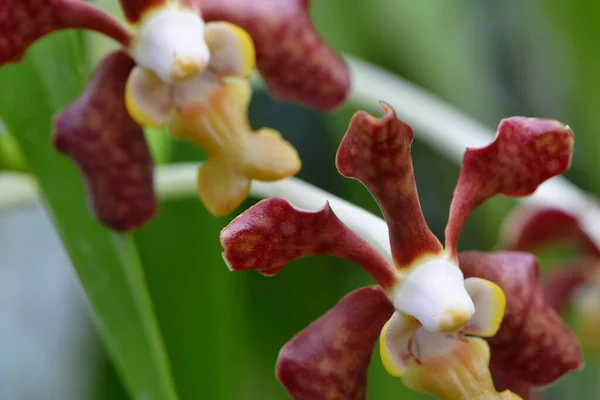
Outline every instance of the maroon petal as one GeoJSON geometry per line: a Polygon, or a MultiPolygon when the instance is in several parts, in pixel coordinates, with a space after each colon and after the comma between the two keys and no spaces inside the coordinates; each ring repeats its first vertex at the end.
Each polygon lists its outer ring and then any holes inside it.
{"type": "Polygon", "coordinates": [[[539,284],[539,263],[533,255],[526,253],[506,251],[488,253],[471,251],[459,253],[460,266],[466,277],[479,277],[494,282],[505,292],[507,301],[504,319],[496,336],[488,339],[491,350],[491,365],[502,373],[517,377],[525,383],[534,386],[544,386],[552,383],[567,372],[581,368],[583,363],[578,340],[544,298],[543,290],[539,284]]]}
{"type": "Polygon", "coordinates": [[[92,207],[96,215],[103,223],[116,230],[125,231],[142,225],[155,214],[157,202],[153,187],[153,168],[151,156],[142,129],[129,115],[125,107],[124,92],[127,79],[134,66],[133,60],[124,52],[116,51],[105,57],[98,67],[85,93],[75,102],[62,111],[55,121],[56,131],[54,141],[57,148],[62,152],[70,156],[79,167],[88,187],[92,207]]]}
{"type": "Polygon", "coordinates": [[[391,316],[394,310],[383,291],[376,287],[365,287],[348,294],[332,309],[296,336],[281,349],[276,368],[278,378],[286,388],[292,400],[364,400],[366,396],[367,373],[374,346],[385,323],[391,316]]]}
{"type": "Polygon", "coordinates": [[[276,1],[238,0],[197,0],[201,6],[203,18],[207,21],[228,21],[245,29],[252,37],[256,50],[257,66],[274,96],[280,99],[295,101],[322,110],[330,110],[338,106],[347,98],[350,86],[348,69],[342,59],[333,52],[322,39],[311,22],[308,10],[310,0],[280,0],[276,1]]]}
{"type": "Polygon", "coordinates": [[[504,224],[503,237],[504,247],[510,249],[528,251],[559,243],[567,243],[575,245],[583,251],[592,255],[600,256],[600,250],[581,226],[577,216],[558,208],[546,207],[523,206],[512,212],[504,224]]]}
{"type": "Polygon", "coordinates": [[[385,288],[390,288],[397,283],[397,274],[384,258],[363,239],[341,222],[328,205],[318,211],[307,211],[296,208],[287,201],[280,198],[270,198],[260,202],[246,211],[231,222],[221,233],[221,243],[224,249],[223,257],[231,270],[255,270],[266,276],[275,275],[291,261],[311,255],[329,255],[344,258],[362,267],[369,273],[385,288]]]}
{"type": "Polygon", "coordinates": [[[382,210],[390,230],[390,240],[394,262],[398,268],[409,266],[412,261],[426,254],[437,254],[442,251],[442,245],[429,229],[424,218],[419,201],[413,170],[410,148],[414,134],[409,125],[397,119],[394,111],[388,104],[381,102],[386,114],[382,118],[377,118],[363,111],[355,114],[341,143],[337,155],[337,167],[342,175],[361,181],[373,195],[382,210]]]}
{"type": "Polygon", "coordinates": [[[0,65],[8,62],[20,60],[28,46],[40,38],[54,31],[70,28],[82,28],[94,30],[103,33],[116,40],[127,47],[130,40],[130,34],[127,28],[110,15],[98,7],[80,0],[0,0],[0,65]]]}
{"type": "Polygon", "coordinates": [[[543,289],[546,300],[551,307],[559,313],[563,312],[566,308],[575,291],[584,284],[589,281],[593,274],[600,272],[600,262],[598,258],[590,257],[585,257],[573,261],[569,261],[557,266],[555,270],[543,277],[543,289]]]}
{"type": "Polygon", "coordinates": [[[482,202],[497,194],[503,194],[509,196],[523,196],[531,194],[544,181],[565,171],[570,165],[573,147],[573,133],[570,128],[557,121],[519,117],[513,117],[502,121],[499,126],[496,138],[490,145],[477,149],[467,149],[451,206],[449,220],[446,230],[446,245],[451,254],[456,254],[459,236],[468,217],[482,202]]]}

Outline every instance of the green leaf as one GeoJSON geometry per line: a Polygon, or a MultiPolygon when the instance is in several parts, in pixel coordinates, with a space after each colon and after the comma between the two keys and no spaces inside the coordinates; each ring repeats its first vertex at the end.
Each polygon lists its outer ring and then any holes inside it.
{"type": "Polygon", "coordinates": [[[103,227],[91,216],[81,179],[74,165],[65,157],[56,152],[51,143],[51,123],[54,114],[80,94],[87,79],[86,68],[78,34],[67,32],[53,35],[32,47],[23,63],[0,68],[0,117],[15,137],[32,172],[37,178],[54,221],[96,315],[101,334],[116,368],[131,396],[136,399],[155,400],[177,400],[168,360],[133,239],[128,235],[114,234],[103,227]]]}
{"type": "Polygon", "coordinates": [[[23,156],[14,137],[8,132],[4,131],[4,127],[2,122],[0,119],[0,170],[5,169],[24,172],[27,170],[23,156]]]}
{"type": "Polygon", "coordinates": [[[197,198],[162,202],[158,217],[134,235],[140,251],[152,296],[155,301],[158,319],[163,329],[164,340],[173,363],[173,374],[181,399],[238,399],[243,397],[240,380],[248,370],[241,368],[246,357],[245,346],[251,344],[245,337],[246,321],[242,312],[244,303],[241,298],[243,276],[231,273],[223,263],[218,233],[226,223],[222,219],[218,219],[208,213],[197,198]]]}

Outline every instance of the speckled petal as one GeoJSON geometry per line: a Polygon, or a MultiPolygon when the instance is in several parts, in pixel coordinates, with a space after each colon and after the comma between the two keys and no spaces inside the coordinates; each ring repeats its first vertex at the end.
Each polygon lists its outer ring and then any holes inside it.
{"type": "Polygon", "coordinates": [[[501,327],[495,336],[487,339],[491,349],[491,365],[502,372],[517,376],[526,383],[535,386],[545,386],[555,381],[567,372],[582,368],[582,357],[577,339],[553,309],[546,303],[542,289],[538,282],[539,274],[539,267],[537,259],[528,253],[502,251],[493,253],[475,252],[463,252],[459,254],[460,265],[466,277],[479,277],[494,282],[504,291],[507,300],[505,314],[501,327]]]}
{"type": "Polygon", "coordinates": [[[1,0],[0,5],[0,65],[13,61],[19,61],[22,57],[28,46],[40,38],[55,31],[70,28],[78,28],[95,30],[111,37],[125,46],[129,46],[130,34],[127,28],[110,15],[98,7],[86,2],[78,0],[1,0]]]}
{"type": "Polygon", "coordinates": [[[555,267],[552,271],[543,277],[543,288],[545,297],[549,305],[559,313],[562,313],[566,308],[575,291],[589,280],[594,273],[600,273],[600,260],[593,257],[582,257],[575,260],[565,262],[555,267]]]}
{"type": "Polygon", "coordinates": [[[414,177],[410,147],[414,135],[412,129],[404,122],[397,119],[394,111],[388,104],[382,103],[385,113],[383,117],[377,118],[363,111],[355,114],[341,143],[337,155],[337,167],[342,175],[359,180],[367,187],[380,206],[390,229],[390,240],[394,262],[398,268],[408,267],[415,260],[426,255],[438,255],[442,250],[442,245],[429,229],[424,218],[420,205],[414,177]]]}
{"type": "Polygon", "coordinates": [[[212,214],[219,216],[228,215],[247,198],[252,180],[275,181],[291,176],[299,171],[301,163],[296,150],[273,129],[264,128],[254,132],[248,121],[247,111],[252,89],[247,81],[239,78],[229,78],[224,81],[205,81],[206,85],[196,85],[204,99],[190,97],[179,101],[188,102],[174,113],[169,131],[176,138],[194,143],[205,151],[208,161],[200,168],[198,178],[198,187],[200,198],[212,214]]]}
{"type": "Polygon", "coordinates": [[[276,368],[277,376],[287,390],[292,400],[364,400],[366,396],[367,374],[374,346],[384,323],[391,317],[393,309],[382,290],[376,287],[365,287],[357,290],[344,297],[337,305],[286,344],[280,352],[276,368]]]}
{"type": "Polygon", "coordinates": [[[294,260],[311,255],[329,255],[344,258],[362,267],[368,272],[385,288],[391,287],[397,283],[396,272],[375,249],[341,222],[328,205],[318,211],[309,211],[298,209],[284,199],[272,198],[260,202],[246,211],[231,222],[221,233],[221,243],[224,249],[223,257],[231,270],[256,270],[265,275],[273,275],[279,272],[285,265],[294,260]]]}
{"type": "Polygon", "coordinates": [[[343,60],[332,51],[323,41],[313,25],[308,12],[309,0],[287,0],[283,1],[261,0],[197,0],[201,7],[203,18],[207,21],[227,21],[239,26],[248,32],[252,38],[256,49],[257,65],[271,92],[279,99],[295,101],[322,110],[330,110],[340,105],[348,96],[350,85],[349,72],[343,60]]]}
{"type": "Polygon", "coordinates": [[[537,399],[535,389],[526,383],[515,377],[507,374],[502,373],[492,368],[491,370],[494,383],[497,390],[500,391],[508,390],[520,396],[522,400],[532,400],[537,399]]]}
{"type": "Polygon", "coordinates": [[[134,122],[126,111],[124,100],[124,91],[127,78],[134,66],[134,62],[124,52],[118,51],[108,55],[99,65],[88,88],[81,98],[64,110],[55,120],[56,132],[54,140],[57,149],[70,156],[79,167],[87,185],[93,210],[103,223],[116,230],[125,231],[141,226],[153,216],[156,210],[157,202],[153,191],[152,159],[141,127],[134,122]]]}
{"type": "Polygon", "coordinates": [[[529,251],[560,243],[566,243],[575,245],[581,250],[592,255],[600,256],[600,250],[581,226],[577,216],[561,209],[549,207],[538,207],[525,205],[517,208],[509,214],[504,224],[502,237],[503,247],[514,250],[529,251]]]}
{"type": "Polygon", "coordinates": [[[456,256],[459,237],[465,222],[473,211],[487,199],[497,194],[503,194],[509,196],[523,196],[531,194],[542,182],[565,171],[570,165],[574,139],[571,129],[558,121],[519,117],[513,117],[502,121],[499,126],[495,140],[488,146],[476,149],[467,149],[451,206],[449,220],[446,230],[446,247],[452,257],[456,256]]]}

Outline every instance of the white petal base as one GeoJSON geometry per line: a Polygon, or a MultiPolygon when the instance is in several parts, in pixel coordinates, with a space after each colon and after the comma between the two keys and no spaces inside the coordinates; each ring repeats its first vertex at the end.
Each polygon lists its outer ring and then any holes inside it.
{"type": "Polygon", "coordinates": [[[205,24],[197,11],[181,9],[176,6],[169,6],[152,11],[142,19],[134,42],[132,46],[132,56],[138,64],[153,71],[166,83],[178,82],[192,79],[207,67],[210,57],[210,53],[204,37],[205,24]]]}
{"type": "Polygon", "coordinates": [[[474,304],[464,286],[464,277],[458,266],[445,258],[440,257],[425,261],[415,266],[407,275],[393,298],[393,304],[399,312],[415,317],[428,331],[449,333],[457,331],[466,325],[475,312],[474,304]]]}

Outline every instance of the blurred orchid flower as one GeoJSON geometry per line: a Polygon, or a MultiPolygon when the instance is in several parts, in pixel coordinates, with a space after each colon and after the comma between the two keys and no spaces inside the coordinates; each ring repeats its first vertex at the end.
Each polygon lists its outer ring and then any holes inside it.
{"type": "Polygon", "coordinates": [[[121,6],[131,26],[124,25],[96,6],[79,0],[0,0],[0,65],[20,60],[28,46],[40,38],[55,31],[70,28],[82,28],[94,30],[114,38],[124,49],[108,55],[99,65],[91,83],[83,96],[60,114],[56,120],[55,145],[78,164],[88,185],[93,209],[101,221],[115,229],[125,231],[141,225],[153,216],[156,209],[150,153],[140,126],[158,126],[169,122],[169,131],[175,137],[198,144],[206,151],[208,161],[198,173],[199,196],[214,215],[228,214],[246,198],[252,179],[278,180],[296,173],[300,167],[300,161],[294,148],[272,129],[252,130],[247,119],[247,108],[251,93],[247,78],[256,62],[270,90],[280,99],[292,100],[322,110],[333,109],[346,99],[349,88],[349,76],[345,64],[322,40],[310,21],[307,0],[290,0],[275,2],[199,0],[121,0],[121,6]]]}
{"type": "MultiPolygon", "coordinates": [[[[572,130],[557,121],[513,117],[501,122],[496,139],[487,147],[467,150],[450,209],[445,249],[427,226],[418,199],[410,152],[413,130],[397,118],[392,108],[382,102],[385,114],[381,119],[360,111],[354,117],[337,153],[337,167],[342,175],[360,180],[374,196],[383,212],[390,232],[391,257],[379,253],[365,240],[346,226],[327,205],[319,211],[300,210],[281,198],[263,200],[232,221],[221,233],[225,261],[231,270],[255,270],[265,275],[274,275],[292,260],[311,255],[331,255],[346,259],[364,268],[380,285],[356,290],[345,297],[331,310],[285,345],[279,356],[277,374],[293,399],[365,399],[367,371],[374,345],[380,335],[382,362],[392,375],[400,376],[408,387],[446,399],[498,398],[515,399],[520,397],[508,391],[497,393],[489,370],[490,348],[482,337],[492,338],[498,332],[504,336],[535,333],[515,323],[527,316],[528,308],[523,308],[524,291],[539,292],[534,276],[513,275],[506,261],[531,267],[535,259],[525,253],[457,253],[458,239],[468,216],[485,200],[497,194],[523,196],[532,193],[541,182],[566,170],[570,166],[573,138],[572,130]],[[458,266],[467,264],[466,277],[458,266]],[[503,319],[506,304],[509,319],[503,319]]],[[[560,356],[552,359],[561,362],[554,366],[560,374],[580,365],[577,342],[565,328],[549,331],[552,339],[570,341],[577,365],[562,363],[560,356]]],[[[543,302],[543,297],[534,297],[545,314],[541,318],[561,322],[543,302]]],[[[530,344],[534,337],[526,336],[517,345],[530,344]]],[[[535,356],[548,348],[540,346],[532,349],[535,356]]]]}
{"type": "Polygon", "coordinates": [[[588,210],[585,204],[578,208],[574,205],[560,208],[543,205],[538,206],[526,205],[513,211],[506,220],[503,233],[503,244],[504,248],[532,251],[560,243],[573,245],[581,255],[553,267],[552,271],[544,278],[544,291],[554,309],[559,313],[565,311],[569,303],[573,304],[576,314],[576,323],[579,335],[584,346],[600,354],[600,245],[597,241],[597,227],[590,225],[584,215],[588,210]]]}

